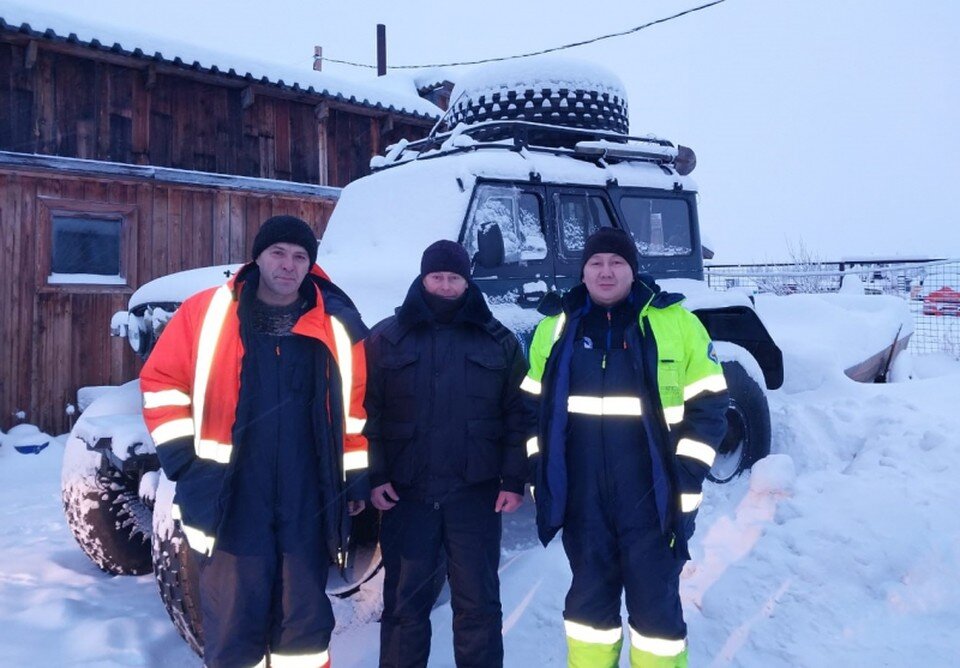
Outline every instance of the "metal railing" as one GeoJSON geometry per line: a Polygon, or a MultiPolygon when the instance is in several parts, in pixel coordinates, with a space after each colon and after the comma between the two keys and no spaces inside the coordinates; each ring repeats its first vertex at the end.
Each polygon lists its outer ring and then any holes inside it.
{"type": "Polygon", "coordinates": [[[845,281],[857,280],[862,287],[864,294],[882,294],[896,296],[906,300],[915,319],[915,330],[907,349],[914,354],[945,352],[960,360],[960,259],[949,260],[884,262],[876,261],[838,262],[806,262],[790,264],[716,265],[705,267],[705,279],[711,288],[721,291],[734,289],[754,294],[766,293],[781,294],[838,292],[845,281]]]}

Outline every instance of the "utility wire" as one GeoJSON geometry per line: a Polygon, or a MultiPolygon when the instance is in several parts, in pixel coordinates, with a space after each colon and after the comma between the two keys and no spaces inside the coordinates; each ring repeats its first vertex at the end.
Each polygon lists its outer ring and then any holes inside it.
{"type": "MultiPolygon", "coordinates": [[[[706,4],[686,10],[670,16],[655,20],[627,30],[537,51],[515,55],[467,61],[418,65],[388,65],[386,69],[419,69],[473,65],[525,58],[540,55],[586,45],[608,39],[632,34],[647,28],[673,20],[692,13],[697,12],[722,3],[727,0],[715,0],[706,4]]],[[[314,58],[317,60],[363,68],[376,69],[376,65],[340,60],[324,56],[314,58]]]]}

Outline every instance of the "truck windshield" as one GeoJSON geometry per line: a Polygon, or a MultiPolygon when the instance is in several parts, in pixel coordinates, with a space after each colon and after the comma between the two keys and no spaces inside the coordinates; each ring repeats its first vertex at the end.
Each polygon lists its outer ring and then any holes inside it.
{"type": "Polygon", "coordinates": [[[540,200],[535,193],[524,191],[515,186],[483,185],[477,188],[466,222],[463,244],[471,258],[478,252],[478,233],[492,226],[499,226],[504,242],[504,264],[521,264],[545,259],[547,255],[547,246],[543,228],[540,200]]]}
{"type": "Polygon", "coordinates": [[[625,221],[633,237],[641,257],[683,256],[692,254],[692,245],[690,215],[688,204],[684,199],[651,198],[632,196],[625,196],[619,201],[625,221]]]}

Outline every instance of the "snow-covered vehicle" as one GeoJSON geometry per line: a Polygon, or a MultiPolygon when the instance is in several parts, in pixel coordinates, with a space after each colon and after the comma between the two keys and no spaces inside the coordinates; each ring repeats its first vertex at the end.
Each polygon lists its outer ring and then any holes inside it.
{"type": "Polygon", "coordinates": [[[320,247],[318,262],[350,293],[368,322],[377,322],[402,301],[423,248],[440,237],[461,242],[473,260],[475,277],[496,315],[525,341],[542,316],[536,308],[547,295],[564,291],[579,282],[583,243],[594,230],[607,225],[627,230],[636,243],[643,271],[652,275],[668,290],[685,293],[687,306],[698,315],[717,344],[731,393],[728,433],[710,474],[716,482],[727,482],[769,452],[771,433],[765,390],[780,387],[783,377],[782,356],[746,295],[711,292],[703,281],[703,254],[697,210],[697,187],[689,176],[695,165],[694,151],[662,139],[628,136],[627,103],[622,83],[607,69],[575,61],[550,59],[527,65],[501,64],[472,71],[456,85],[445,121],[447,130],[413,143],[401,142],[370,162],[374,172],[344,188],[320,247]]]}

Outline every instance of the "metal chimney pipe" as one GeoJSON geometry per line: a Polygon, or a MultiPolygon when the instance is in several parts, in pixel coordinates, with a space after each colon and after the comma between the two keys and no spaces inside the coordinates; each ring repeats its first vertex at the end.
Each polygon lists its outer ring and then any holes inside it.
{"type": "Polygon", "coordinates": [[[377,24],[377,66],[378,76],[384,76],[387,72],[386,39],[386,28],[384,24],[377,24]]]}

